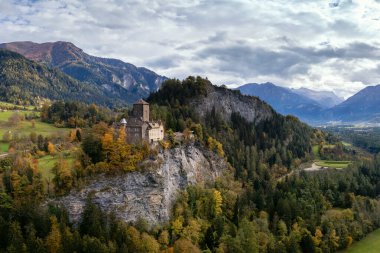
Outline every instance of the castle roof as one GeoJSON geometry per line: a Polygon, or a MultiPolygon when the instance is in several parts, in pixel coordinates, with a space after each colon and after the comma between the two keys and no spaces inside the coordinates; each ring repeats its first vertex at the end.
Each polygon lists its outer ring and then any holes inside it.
{"type": "Polygon", "coordinates": [[[142,99],[140,99],[133,104],[140,104],[149,105],[149,103],[148,103],[142,99]]]}

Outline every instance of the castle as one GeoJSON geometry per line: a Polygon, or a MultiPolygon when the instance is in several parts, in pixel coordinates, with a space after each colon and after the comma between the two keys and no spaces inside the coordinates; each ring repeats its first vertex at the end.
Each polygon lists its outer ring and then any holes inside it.
{"type": "Polygon", "coordinates": [[[136,143],[144,141],[151,143],[161,140],[163,140],[164,136],[164,128],[162,123],[158,122],[150,121],[149,114],[149,103],[141,99],[134,103],[133,106],[132,114],[127,120],[123,118],[120,123],[125,128],[127,137],[127,141],[131,143],[136,143]]]}

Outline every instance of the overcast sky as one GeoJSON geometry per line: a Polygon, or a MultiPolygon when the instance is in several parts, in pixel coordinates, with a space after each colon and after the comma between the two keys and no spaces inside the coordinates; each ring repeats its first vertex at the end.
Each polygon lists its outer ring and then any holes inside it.
{"type": "Polygon", "coordinates": [[[45,42],[50,41],[70,41],[88,53],[96,56],[117,58],[136,65],[150,68],[160,74],[181,79],[189,75],[197,75],[206,76],[215,84],[239,85],[251,82],[269,82],[288,87],[306,87],[318,90],[332,90],[341,96],[348,97],[367,85],[380,84],[380,0],[248,0],[244,1],[222,0],[207,1],[193,0],[186,1],[158,0],[133,1],[125,0],[0,0],[0,42],[23,41],[45,42]]]}

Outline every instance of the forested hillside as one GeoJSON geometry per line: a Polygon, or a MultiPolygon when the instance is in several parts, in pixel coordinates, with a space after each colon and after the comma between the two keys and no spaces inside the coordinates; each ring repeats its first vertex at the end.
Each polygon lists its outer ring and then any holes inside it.
{"type": "Polygon", "coordinates": [[[227,155],[229,161],[236,170],[236,177],[246,180],[254,180],[259,174],[272,172],[273,176],[287,173],[310,154],[313,135],[313,129],[301,122],[297,118],[290,116],[285,117],[277,113],[266,104],[257,98],[241,95],[239,91],[233,91],[226,88],[213,86],[208,80],[197,77],[189,77],[183,81],[175,80],[166,81],[161,89],[149,97],[148,101],[159,106],[152,111],[153,117],[165,119],[166,128],[175,131],[183,131],[187,128],[201,135],[201,139],[206,143],[210,137],[221,143],[227,155]],[[222,105],[228,104],[226,109],[222,105]]]}
{"type": "Polygon", "coordinates": [[[124,103],[119,99],[112,99],[107,95],[107,91],[100,87],[93,85],[82,83],[64,74],[58,70],[49,68],[41,64],[31,61],[16,53],[6,50],[0,49],[0,95],[3,101],[9,102],[22,105],[34,105],[38,104],[45,99],[56,100],[76,100],[89,103],[95,103],[103,105],[112,105],[124,103]]]}
{"type": "MultiPolygon", "coordinates": [[[[132,144],[125,142],[125,132],[114,123],[122,117],[129,117],[126,110],[111,110],[93,105],[87,105],[75,102],[56,102],[41,109],[41,119],[60,127],[68,127],[66,135],[53,134],[45,137],[32,132],[29,136],[7,136],[12,154],[0,161],[0,252],[240,252],[334,252],[346,248],[380,226],[380,201],[376,198],[380,193],[380,160],[378,155],[359,155],[344,149],[342,143],[332,135],[309,127],[293,117],[279,115],[267,104],[257,98],[243,95],[236,91],[214,86],[205,78],[189,77],[182,81],[169,80],[156,92],[149,97],[152,118],[165,122],[166,138],[153,147],[146,143],[132,144]],[[352,160],[346,169],[330,169],[308,172],[302,168],[318,155],[352,160]],[[56,161],[48,175],[43,165],[43,161],[50,157],[56,161]],[[153,226],[139,215],[149,213],[151,221],[160,220],[166,221],[153,226]],[[163,216],[161,210],[171,210],[170,215],[163,216]],[[203,177],[209,173],[220,176],[203,177]],[[321,147],[314,153],[312,147],[321,147]],[[127,224],[119,217],[132,222],[127,224]],[[172,195],[180,189],[177,196],[172,195]]],[[[16,115],[3,124],[16,124],[16,115]]]]}
{"type": "Polygon", "coordinates": [[[137,67],[132,64],[124,62],[120,60],[97,57],[87,54],[81,49],[69,42],[58,41],[51,43],[15,42],[0,44],[0,48],[4,48],[21,54],[29,59],[60,70],[64,73],[79,81],[106,89],[110,98],[122,99],[131,103],[140,98],[148,96],[150,92],[155,91],[159,88],[161,84],[166,78],[157,74],[149,69],[141,67],[137,67]]]}

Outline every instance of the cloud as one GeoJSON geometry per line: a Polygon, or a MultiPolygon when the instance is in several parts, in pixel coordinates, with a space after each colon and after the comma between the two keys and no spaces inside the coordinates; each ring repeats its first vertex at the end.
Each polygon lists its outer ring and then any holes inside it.
{"type": "Polygon", "coordinates": [[[141,66],[151,68],[161,74],[171,77],[181,78],[194,74],[206,76],[216,84],[242,84],[250,82],[274,82],[287,87],[305,86],[310,88],[334,90],[347,97],[366,85],[379,83],[378,67],[380,63],[380,39],[376,36],[380,31],[378,23],[380,18],[380,0],[309,1],[305,0],[189,0],[185,1],[165,0],[33,0],[1,0],[0,5],[0,42],[21,41],[29,40],[37,42],[56,41],[70,41],[88,53],[99,56],[117,58],[141,66]]]}

